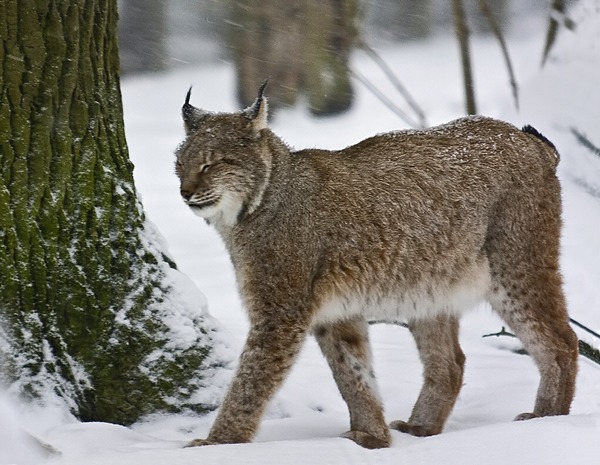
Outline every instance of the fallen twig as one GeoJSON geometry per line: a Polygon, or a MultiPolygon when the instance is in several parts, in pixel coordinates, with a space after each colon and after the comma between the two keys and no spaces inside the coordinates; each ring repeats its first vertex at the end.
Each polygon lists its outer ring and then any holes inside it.
{"type": "MultiPolygon", "coordinates": [[[[580,339],[578,343],[579,349],[579,354],[584,357],[600,365],[600,351],[594,348],[586,342],[580,339]]],[[[570,322],[575,325],[589,333],[600,340],[600,334],[590,329],[584,325],[575,320],[570,317],[570,322]]],[[[506,336],[515,338],[517,336],[507,331],[504,326],[499,332],[487,334],[481,337],[502,336],[506,336]]],[[[527,353],[524,351],[519,351],[519,353],[527,353]]]]}
{"type": "Polygon", "coordinates": [[[600,365],[600,351],[594,348],[583,340],[579,340],[579,354],[587,358],[600,365]]]}
{"type": "Polygon", "coordinates": [[[503,336],[507,336],[511,337],[516,338],[517,336],[511,333],[506,331],[504,326],[502,326],[502,328],[499,332],[487,334],[482,336],[483,337],[490,337],[494,336],[496,337],[503,336]]]}

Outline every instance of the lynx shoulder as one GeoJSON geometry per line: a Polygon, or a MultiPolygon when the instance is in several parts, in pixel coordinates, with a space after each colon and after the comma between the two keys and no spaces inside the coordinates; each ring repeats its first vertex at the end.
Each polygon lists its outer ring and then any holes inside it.
{"type": "Polygon", "coordinates": [[[236,114],[209,113],[191,106],[189,92],[182,110],[187,136],[175,155],[181,196],[190,209],[216,228],[225,242],[235,269],[239,290],[252,324],[238,369],[208,438],[190,443],[197,445],[251,441],[266,405],[283,380],[308,334],[316,337],[350,412],[350,430],[343,435],[368,448],[387,447],[391,439],[373,373],[368,338],[368,320],[407,321],[424,363],[424,385],[408,421],[392,421],[391,428],[417,435],[440,434],[463,384],[464,356],[458,343],[458,317],[462,311],[486,300],[516,333],[538,364],[541,378],[534,409],[517,418],[567,414],[574,394],[578,341],[569,326],[558,263],[561,222],[560,188],[555,171],[559,159],[555,147],[530,125],[521,130],[505,122],[483,117],[469,117],[423,131],[402,131],[378,135],[339,151],[311,150],[293,151],[267,127],[267,106],[263,85],[253,106],[236,114]]]}

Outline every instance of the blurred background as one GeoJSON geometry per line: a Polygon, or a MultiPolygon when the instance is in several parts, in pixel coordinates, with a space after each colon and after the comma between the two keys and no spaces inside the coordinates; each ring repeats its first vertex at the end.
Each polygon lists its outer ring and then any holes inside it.
{"type": "MultiPolygon", "coordinates": [[[[237,102],[246,107],[254,98],[257,86],[266,76],[271,78],[268,95],[272,109],[293,105],[301,98],[305,97],[312,115],[336,115],[352,107],[354,93],[352,75],[360,80],[350,65],[350,57],[354,50],[361,49],[377,60],[376,50],[388,48],[444,36],[450,41],[458,38],[461,49],[465,85],[469,87],[468,36],[494,35],[498,38],[518,34],[535,24],[541,37],[546,36],[545,48],[553,42],[553,29],[565,24],[560,13],[577,0],[249,0],[119,0],[120,22],[119,28],[122,74],[127,77],[144,73],[156,73],[191,64],[198,65],[225,61],[234,64],[237,102]]],[[[540,50],[539,57],[533,57],[541,61],[545,51],[540,50]]],[[[466,110],[474,114],[477,108],[471,107],[466,110]]]]}

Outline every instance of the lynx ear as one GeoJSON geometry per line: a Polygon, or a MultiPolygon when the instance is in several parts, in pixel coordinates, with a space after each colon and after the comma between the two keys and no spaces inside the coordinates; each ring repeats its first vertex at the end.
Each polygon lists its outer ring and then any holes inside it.
{"type": "Polygon", "coordinates": [[[263,129],[267,128],[268,108],[268,103],[266,97],[264,97],[264,91],[269,79],[265,79],[261,84],[259,88],[257,97],[251,106],[244,110],[246,116],[252,123],[252,128],[256,136],[263,129]]]}
{"type": "Polygon", "coordinates": [[[182,115],[186,132],[188,135],[200,126],[200,124],[205,118],[208,114],[208,112],[196,108],[189,103],[190,100],[192,87],[190,86],[186,96],[185,102],[182,108],[182,115]]]}

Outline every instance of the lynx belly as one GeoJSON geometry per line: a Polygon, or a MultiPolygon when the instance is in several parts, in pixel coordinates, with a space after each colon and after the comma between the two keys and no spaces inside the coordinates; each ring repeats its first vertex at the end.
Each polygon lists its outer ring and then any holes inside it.
{"type": "Polygon", "coordinates": [[[397,288],[392,292],[382,289],[376,285],[372,286],[370,291],[366,293],[355,292],[350,288],[332,296],[325,301],[315,316],[314,325],[329,323],[354,317],[360,315],[370,321],[376,320],[387,321],[406,321],[417,318],[430,318],[440,313],[460,314],[480,304],[485,298],[490,289],[491,279],[487,260],[474,265],[459,280],[455,280],[451,283],[439,280],[431,280],[406,289],[397,288]]]}

